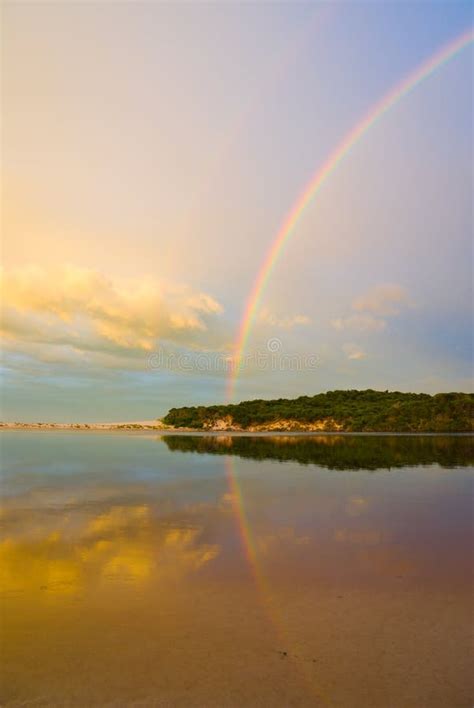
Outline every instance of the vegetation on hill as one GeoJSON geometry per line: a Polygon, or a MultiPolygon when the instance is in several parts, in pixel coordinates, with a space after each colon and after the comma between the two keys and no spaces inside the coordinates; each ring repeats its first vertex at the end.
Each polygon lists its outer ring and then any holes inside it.
{"type": "Polygon", "coordinates": [[[164,424],[177,428],[206,429],[234,429],[251,430],[271,426],[273,430],[306,429],[318,429],[351,432],[469,432],[473,430],[473,414],[474,394],[456,393],[442,393],[433,395],[382,391],[369,390],[334,391],[313,396],[302,396],[296,399],[252,400],[237,404],[172,408],[163,419],[164,424]]]}
{"type": "Polygon", "coordinates": [[[372,470],[438,464],[445,468],[460,466],[470,466],[474,464],[474,448],[472,436],[443,436],[439,435],[405,436],[392,435],[388,436],[369,435],[365,436],[276,436],[184,435],[165,435],[162,439],[171,451],[219,455],[232,455],[259,461],[267,460],[290,461],[302,464],[313,464],[333,470],[372,470]]]}

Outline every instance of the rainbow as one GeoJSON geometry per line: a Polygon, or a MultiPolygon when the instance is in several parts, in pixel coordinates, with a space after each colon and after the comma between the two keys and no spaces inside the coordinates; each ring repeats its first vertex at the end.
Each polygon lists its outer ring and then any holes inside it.
{"type": "Polygon", "coordinates": [[[241,544],[248,566],[251,571],[264,614],[273,632],[276,646],[284,647],[288,650],[288,659],[301,682],[315,698],[318,705],[331,707],[332,702],[326,688],[322,686],[317,676],[304,662],[295,662],[297,648],[293,646],[291,637],[285,628],[285,622],[274,596],[274,592],[263,569],[258,549],[259,545],[250,525],[245,508],[238,472],[232,454],[224,456],[224,463],[233,515],[235,520],[241,544]]]}
{"type": "Polygon", "coordinates": [[[226,474],[233,514],[236,520],[242,547],[244,551],[248,565],[252,571],[255,583],[257,587],[262,595],[266,595],[265,578],[261,571],[257,558],[257,549],[251,528],[248,521],[243,500],[243,496],[238,479],[238,475],[236,471],[232,457],[229,456],[225,458],[225,466],[226,474]]]}
{"type": "MultiPolygon", "coordinates": [[[[247,300],[240,325],[232,359],[233,363],[229,373],[227,390],[228,398],[232,397],[241,367],[242,359],[261,300],[275,265],[285,246],[295,232],[295,228],[306,208],[332,173],[373,125],[377,122],[408,93],[470,44],[474,39],[474,31],[470,29],[443,47],[384,95],[369,111],[345,136],[314,174],[289,212],[274,239],[263,261],[247,300]]],[[[262,566],[259,556],[257,540],[254,536],[247,516],[238,474],[230,454],[225,463],[226,473],[233,509],[243,548],[257,588],[268,617],[278,636],[288,640],[281,617],[272,600],[272,592],[262,566]]],[[[315,686],[314,676],[306,677],[322,705],[331,705],[331,700],[321,686],[315,686]]]]}
{"type": "Polygon", "coordinates": [[[276,263],[294,233],[296,227],[306,208],[333,172],[343,161],[360,139],[393,107],[405,96],[470,44],[474,38],[474,32],[472,27],[440,49],[382,97],[354,127],[350,130],[313,175],[287,215],[272,243],[263,261],[247,300],[239,328],[227,384],[227,399],[232,398],[241,367],[242,359],[262,297],[276,263]]]}

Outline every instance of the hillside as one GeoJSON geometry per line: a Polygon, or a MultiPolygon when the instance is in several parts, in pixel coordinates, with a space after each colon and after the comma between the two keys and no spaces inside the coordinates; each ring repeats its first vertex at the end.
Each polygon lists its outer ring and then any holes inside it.
{"type": "Polygon", "coordinates": [[[252,400],[236,404],[172,408],[164,418],[162,422],[171,427],[201,430],[294,431],[375,432],[470,432],[474,429],[473,421],[474,394],[456,393],[442,393],[433,395],[395,392],[382,392],[369,389],[364,391],[355,390],[330,392],[313,396],[302,396],[296,399],[252,400]]]}

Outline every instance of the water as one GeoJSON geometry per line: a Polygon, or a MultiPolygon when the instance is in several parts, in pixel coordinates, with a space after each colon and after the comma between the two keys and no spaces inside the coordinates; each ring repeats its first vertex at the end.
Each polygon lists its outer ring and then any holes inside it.
{"type": "Polygon", "coordinates": [[[16,431],[2,433],[2,542],[0,547],[2,583],[1,704],[8,706],[342,706],[355,707],[472,706],[473,700],[470,651],[473,451],[471,437],[348,436],[208,437],[16,431]]]}

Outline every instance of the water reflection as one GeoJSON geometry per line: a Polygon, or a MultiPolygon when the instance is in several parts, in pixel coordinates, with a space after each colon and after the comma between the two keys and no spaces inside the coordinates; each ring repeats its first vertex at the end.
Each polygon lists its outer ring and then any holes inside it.
{"type": "Polygon", "coordinates": [[[294,461],[303,464],[314,464],[334,470],[369,470],[397,468],[409,466],[438,464],[447,468],[472,465],[474,461],[474,449],[472,436],[392,436],[378,435],[340,436],[336,435],[294,436],[245,436],[205,435],[199,436],[185,435],[166,435],[161,438],[171,451],[204,453],[218,455],[233,455],[254,460],[294,461]]]}
{"type": "Polygon", "coordinates": [[[182,436],[146,437],[12,433],[4,436],[0,559],[3,685],[4,704],[79,705],[222,705],[235,706],[268,705],[315,705],[315,696],[326,695],[335,705],[383,706],[387,682],[386,646],[396,667],[393,694],[396,705],[420,705],[434,675],[449,675],[450,680],[438,688],[439,705],[465,705],[468,672],[462,662],[468,655],[471,516],[471,440],[464,438],[348,438],[337,436],[255,438],[182,436]],[[223,454],[234,455],[232,462],[266,593],[259,592],[244,553],[235,514],[235,489],[229,489],[223,454]],[[369,470],[391,467],[398,469],[373,475],[369,470]],[[439,646],[439,636],[451,638],[449,647],[439,646]]]}
{"type": "MultiPolygon", "coordinates": [[[[154,521],[152,509],[148,504],[115,504],[101,501],[99,512],[89,503],[66,507],[62,510],[38,509],[32,514],[24,507],[27,500],[24,496],[20,501],[16,499],[5,500],[2,517],[3,539],[0,545],[0,580],[3,593],[20,595],[40,592],[45,595],[66,596],[77,594],[86,589],[95,591],[150,583],[161,585],[170,580],[176,581],[214,559],[219,553],[219,544],[202,542],[203,525],[187,525],[180,519],[165,524],[154,521]]],[[[95,498],[91,489],[91,501],[95,498]]]]}

